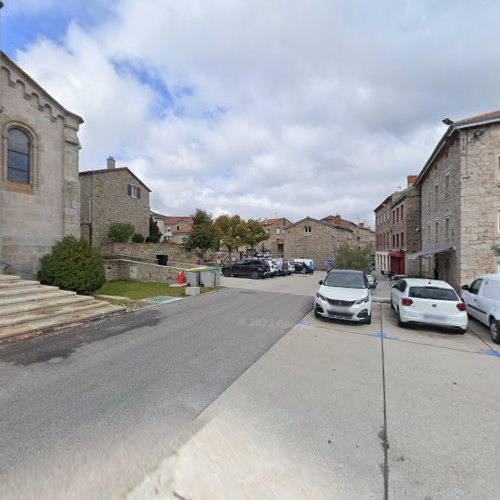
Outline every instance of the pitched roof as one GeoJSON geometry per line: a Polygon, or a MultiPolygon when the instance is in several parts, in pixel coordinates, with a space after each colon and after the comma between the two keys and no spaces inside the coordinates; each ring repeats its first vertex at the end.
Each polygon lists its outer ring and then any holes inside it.
{"type": "Polygon", "coordinates": [[[64,116],[70,116],[77,120],[79,124],[85,123],[84,122],[83,118],[78,115],[74,113],[69,111],[63,106],[53,97],[37,82],[29,75],[8,56],[2,51],[0,51],[0,60],[3,60],[6,64],[10,66],[16,71],[37,91],[46,99],[50,101],[62,110],[64,116]]]}
{"type": "Polygon", "coordinates": [[[261,224],[265,226],[274,224],[278,222],[283,221],[290,222],[289,220],[283,217],[279,218],[276,218],[263,220],[261,224]]]}
{"type": "Polygon", "coordinates": [[[488,121],[500,119],[500,110],[496,110],[491,112],[475,115],[471,117],[463,119],[453,122],[453,125],[457,126],[458,125],[473,125],[481,123],[488,121]]]}
{"type": "Polygon", "coordinates": [[[344,227],[331,223],[330,223],[307,216],[306,217],[291,225],[288,229],[289,229],[309,220],[331,228],[335,228],[348,231],[353,232],[352,229],[351,229],[344,227]]]}
{"type": "Polygon", "coordinates": [[[178,222],[185,222],[192,226],[193,222],[193,218],[190,216],[163,216],[164,225],[165,224],[167,224],[172,225],[177,223],[178,222]]]}
{"type": "Polygon", "coordinates": [[[415,186],[421,183],[427,172],[445,145],[450,141],[452,136],[459,130],[484,125],[488,125],[500,122],[500,110],[477,115],[453,122],[446,122],[450,124],[437,144],[418,176],[414,184],[415,186]]]}
{"type": "Polygon", "coordinates": [[[117,172],[126,171],[136,180],[148,191],[151,192],[151,189],[146,185],[127,167],[116,167],[118,168],[106,169],[91,170],[79,172],[79,176],[86,175],[91,175],[109,173],[117,172]]]}

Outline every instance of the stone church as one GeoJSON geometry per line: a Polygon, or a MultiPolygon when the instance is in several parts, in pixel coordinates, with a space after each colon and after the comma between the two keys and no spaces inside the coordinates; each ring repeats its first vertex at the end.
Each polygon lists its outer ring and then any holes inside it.
{"type": "Polygon", "coordinates": [[[37,274],[40,258],[50,252],[52,246],[66,234],[80,236],[80,194],[78,168],[79,150],[78,130],[83,121],[81,117],[67,110],[51,96],[4,53],[0,51],[0,130],[1,134],[0,151],[0,273],[15,274],[30,278],[37,274]]]}

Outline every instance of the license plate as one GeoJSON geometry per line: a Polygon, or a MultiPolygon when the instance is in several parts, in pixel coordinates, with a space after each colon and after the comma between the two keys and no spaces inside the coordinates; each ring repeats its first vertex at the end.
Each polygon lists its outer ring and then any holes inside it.
{"type": "Polygon", "coordinates": [[[423,318],[424,320],[435,321],[446,321],[448,318],[445,316],[435,315],[423,314],[423,318]]]}

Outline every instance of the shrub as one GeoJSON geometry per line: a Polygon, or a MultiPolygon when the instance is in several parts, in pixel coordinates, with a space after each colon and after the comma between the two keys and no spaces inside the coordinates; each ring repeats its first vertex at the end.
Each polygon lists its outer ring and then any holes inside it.
{"type": "Polygon", "coordinates": [[[143,235],[139,233],[135,233],[132,237],[132,242],[137,243],[143,243],[145,239],[143,235]]]}
{"type": "Polygon", "coordinates": [[[161,235],[151,235],[147,237],[146,236],[145,242],[148,243],[158,243],[161,237],[161,235]]]}
{"type": "Polygon", "coordinates": [[[79,293],[90,293],[100,288],[106,282],[105,275],[104,260],[98,252],[94,249],[85,240],[79,240],[73,236],[65,236],[62,241],[58,242],[54,247],[51,254],[46,256],[41,259],[41,268],[38,274],[38,278],[41,283],[48,285],[56,286],[66,290],[70,290],[79,293]]]}
{"type": "Polygon", "coordinates": [[[112,242],[116,242],[123,243],[127,242],[131,236],[135,233],[135,229],[133,225],[129,223],[114,223],[110,225],[108,232],[108,237],[112,242]]]}

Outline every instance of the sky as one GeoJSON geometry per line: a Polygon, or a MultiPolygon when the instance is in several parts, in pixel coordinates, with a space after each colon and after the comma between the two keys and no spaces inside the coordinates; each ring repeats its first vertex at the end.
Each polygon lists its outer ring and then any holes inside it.
{"type": "Polygon", "coordinates": [[[6,0],[2,15],[2,49],[68,109],[85,118],[79,134],[81,143],[80,170],[105,168],[108,155],[115,156],[118,166],[127,166],[151,188],[151,209],[169,215],[188,215],[201,207],[216,216],[226,212],[248,218],[286,217],[294,222],[306,216],[321,218],[331,214],[373,225],[373,210],[389,194],[406,186],[406,176],[419,173],[445,129],[442,118],[459,119],[500,108],[500,32],[497,27],[500,4],[493,0],[462,1],[422,0],[137,0],[6,0]]]}

